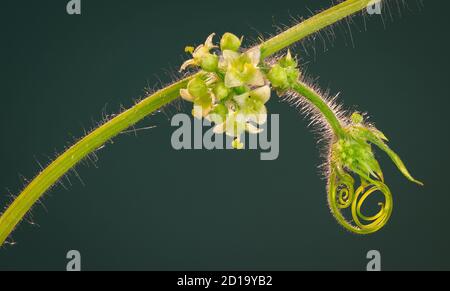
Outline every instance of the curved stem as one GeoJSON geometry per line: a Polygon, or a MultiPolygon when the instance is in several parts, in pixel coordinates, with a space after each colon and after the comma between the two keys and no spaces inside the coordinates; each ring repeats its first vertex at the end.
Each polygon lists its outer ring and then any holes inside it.
{"type": "Polygon", "coordinates": [[[306,84],[298,80],[292,87],[293,90],[304,97],[316,107],[323,115],[329,124],[336,136],[340,137],[344,137],[344,131],[341,123],[335,113],[330,107],[324,99],[313,89],[306,84]]]}
{"type": "Polygon", "coordinates": [[[163,89],[148,97],[133,107],[117,116],[90,133],[61,155],[44,170],[28,185],[3,214],[0,219],[0,246],[4,242],[15,227],[36,201],[51,187],[73,167],[88,155],[96,150],[124,130],[133,125],[159,108],[179,97],[179,90],[185,87],[190,78],[188,78],[171,85],[163,89]]]}
{"type": "Polygon", "coordinates": [[[345,18],[366,8],[370,5],[373,5],[383,0],[347,0],[308,19],[265,42],[261,47],[261,55],[262,59],[268,57],[310,35],[345,18]]]}
{"type": "MultiPolygon", "coordinates": [[[[117,135],[161,107],[171,102],[179,96],[179,90],[186,87],[188,83],[194,75],[169,86],[148,97],[133,107],[117,116],[93,131],[61,155],[44,170],[29,184],[0,217],[0,247],[10,234],[36,201],[65,174],[80,161],[117,135]]],[[[365,8],[371,2],[377,2],[381,0],[348,0],[320,13],[269,40],[261,45],[263,59],[316,32],[321,29],[365,8]]],[[[330,122],[339,131],[338,122],[330,122]]],[[[315,96],[308,93],[315,101],[315,96]]]]}

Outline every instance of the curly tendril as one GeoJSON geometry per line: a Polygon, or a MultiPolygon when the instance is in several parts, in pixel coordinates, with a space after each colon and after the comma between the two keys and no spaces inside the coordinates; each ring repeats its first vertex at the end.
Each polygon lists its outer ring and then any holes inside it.
{"type": "Polygon", "coordinates": [[[362,180],[361,185],[354,191],[354,179],[348,173],[338,174],[336,170],[332,169],[329,182],[328,197],[329,205],[332,212],[339,224],[349,231],[359,234],[370,234],[378,231],[386,225],[392,213],[393,207],[392,195],[387,185],[382,181],[371,180],[367,181],[362,180]],[[382,193],[384,197],[384,202],[379,202],[380,210],[374,216],[368,216],[363,213],[362,209],[367,199],[378,192],[382,193]],[[342,212],[347,209],[350,209],[352,221],[347,220],[342,212]]]}
{"type": "Polygon", "coordinates": [[[328,199],[330,208],[338,223],[348,230],[358,234],[368,234],[376,232],[386,225],[391,215],[393,208],[393,201],[391,191],[384,181],[384,175],[372,149],[372,144],[387,153],[394,163],[407,179],[418,184],[423,185],[420,181],[413,178],[397,154],[386,145],[387,139],[383,133],[370,124],[365,124],[363,116],[358,113],[353,113],[347,121],[341,123],[346,125],[342,127],[342,132],[339,137],[335,136],[332,143],[330,143],[329,166],[328,199]],[[381,193],[385,201],[379,203],[380,210],[374,215],[370,216],[363,214],[363,207],[366,201],[376,193],[381,193]],[[347,220],[341,212],[350,208],[351,220],[347,220]],[[357,188],[353,176],[358,176],[361,182],[357,188]]]}
{"type": "Polygon", "coordinates": [[[340,209],[345,209],[351,206],[353,200],[355,195],[354,188],[354,180],[350,175],[346,174],[344,174],[339,181],[335,190],[337,199],[335,199],[337,203],[337,207],[340,209]]]}

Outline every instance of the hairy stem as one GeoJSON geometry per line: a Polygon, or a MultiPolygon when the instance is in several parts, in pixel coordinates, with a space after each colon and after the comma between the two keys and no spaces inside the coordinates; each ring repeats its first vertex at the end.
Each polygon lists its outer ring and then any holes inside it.
{"type": "Polygon", "coordinates": [[[61,155],[36,177],[23,191],[19,196],[2,215],[0,219],[0,245],[5,241],[18,223],[40,197],[74,166],[89,154],[93,152],[124,130],[130,127],[162,106],[176,99],[179,95],[179,90],[185,87],[190,78],[188,78],[167,87],[155,93],[133,107],[112,119],[89,134],[61,155]]]}
{"type": "Polygon", "coordinates": [[[298,80],[292,87],[293,90],[299,94],[304,97],[316,107],[322,114],[332,129],[334,133],[337,137],[344,137],[344,131],[342,127],[341,123],[335,113],[330,107],[327,103],[316,91],[306,84],[298,80]]]}
{"type": "Polygon", "coordinates": [[[368,5],[375,4],[383,0],[347,0],[308,19],[265,42],[261,47],[261,57],[264,59],[291,45],[316,32],[341,20],[366,8],[368,5]]]}
{"type": "MultiPolygon", "coordinates": [[[[61,155],[36,177],[22,192],[7,209],[0,218],[0,247],[24,216],[31,208],[35,202],[65,174],[83,159],[124,130],[135,124],[156,110],[176,99],[179,95],[179,90],[186,87],[193,75],[165,88],[148,97],[128,110],[117,116],[93,131],[61,155]]],[[[379,2],[376,0],[348,0],[316,15],[271,39],[261,44],[262,58],[264,59],[323,28],[336,22],[363,9],[371,2],[379,2]]],[[[306,97],[314,101],[326,111],[325,103],[321,104],[314,93],[299,85],[299,91],[305,93],[306,97]]],[[[338,121],[333,119],[332,111],[326,114],[327,119],[330,118],[330,123],[338,133],[340,129],[338,121]]]]}

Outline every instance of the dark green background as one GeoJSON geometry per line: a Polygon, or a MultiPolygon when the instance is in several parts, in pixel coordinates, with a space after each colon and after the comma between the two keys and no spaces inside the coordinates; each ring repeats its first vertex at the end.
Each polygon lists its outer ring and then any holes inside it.
{"type": "MultiPolygon", "coordinates": [[[[294,51],[300,54],[310,74],[320,76],[319,84],[335,93],[340,91],[347,107],[370,112],[372,119],[391,139],[391,145],[400,154],[414,174],[427,184],[422,189],[404,179],[389,160],[379,153],[379,158],[394,196],[395,207],[391,222],[378,234],[362,237],[348,233],[336,224],[327,207],[324,181],[317,166],[322,163],[316,137],[307,126],[308,122],[296,110],[274,97],[269,104],[270,111],[281,115],[280,156],[275,162],[261,162],[257,152],[214,151],[173,151],[170,142],[171,132],[169,118],[176,110],[172,107],[148,119],[138,126],[158,125],[156,129],[140,132],[137,137],[123,134],[99,153],[98,169],[81,165],[76,169],[86,186],[71,174],[67,192],[60,186],[44,196],[43,202],[48,210],[39,205],[33,209],[33,220],[39,227],[23,222],[13,235],[17,245],[0,249],[0,270],[65,270],[67,250],[80,250],[83,270],[365,270],[367,251],[374,249],[382,251],[382,267],[387,270],[450,270],[449,191],[449,147],[448,120],[450,107],[448,90],[449,46],[448,35],[450,6],[448,1],[424,1],[423,9],[417,9],[416,1],[409,1],[411,9],[402,9],[402,16],[395,10],[393,22],[385,13],[386,25],[377,17],[368,18],[366,32],[361,17],[356,17],[349,33],[346,22],[335,27],[337,41],[323,43],[321,39],[307,42],[308,54],[300,47],[294,51]]],[[[0,206],[9,202],[7,187],[14,195],[24,186],[20,176],[31,178],[40,170],[37,161],[44,164],[102,118],[101,112],[112,113],[133,104],[133,99],[144,95],[143,88],[172,80],[166,73],[175,71],[185,57],[184,45],[201,43],[209,33],[230,31],[255,39],[260,32],[275,33],[274,25],[290,24],[292,15],[309,16],[314,10],[330,6],[330,1],[171,1],[104,1],[82,0],[82,16],[68,16],[65,11],[66,1],[10,1],[1,3],[0,34],[1,141],[0,146],[0,206]]]]}

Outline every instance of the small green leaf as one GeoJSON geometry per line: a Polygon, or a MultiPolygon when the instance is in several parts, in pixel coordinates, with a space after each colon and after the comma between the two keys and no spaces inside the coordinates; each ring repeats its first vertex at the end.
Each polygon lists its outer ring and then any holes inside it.
{"type": "Polygon", "coordinates": [[[415,179],[412,176],[399,156],[381,139],[378,135],[374,133],[367,129],[366,134],[367,138],[370,142],[374,144],[386,153],[404,176],[409,180],[419,185],[424,186],[424,183],[415,179]]]}

